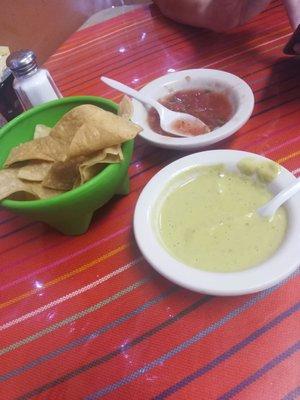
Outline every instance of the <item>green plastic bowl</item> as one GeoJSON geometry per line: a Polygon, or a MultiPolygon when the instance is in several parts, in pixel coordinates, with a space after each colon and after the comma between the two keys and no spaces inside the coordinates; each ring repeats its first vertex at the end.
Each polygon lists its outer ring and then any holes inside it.
{"type": "MultiPolygon", "coordinates": [[[[31,217],[31,219],[44,222],[66,235],[78,235],[86,232],[90,224],[94,212],[110,200],[116,194],[128,194],[129,190],[128,167],[132,156],[134,141],[126,141],[122,146],[124,160],[120,163],[108,165],[96,176],[82,186],[49,199],[28,201],[2,200],[1,205],[13,212],[31,217]]],[[[39,123],[52,127],[67,112],[77,106],[84,104],[92,104],[108,111],[117,113],[117,105],[111,101],[103,98],[90,96],[77,96],[52,101],[36,107],[22,114],[0,129],[0,167],[2,167],[11,149],[19,144],[32,139],[35,127],[39,123]]]]}

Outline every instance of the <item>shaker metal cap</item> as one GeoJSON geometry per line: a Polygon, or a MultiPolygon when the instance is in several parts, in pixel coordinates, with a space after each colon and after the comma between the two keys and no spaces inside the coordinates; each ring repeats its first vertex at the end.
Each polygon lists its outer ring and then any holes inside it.
{"type": "Polygon", "coordinates": [[[35,53],[31,50],[25,49],[27,50],[21,50],[13,52],[7,59],[6,62],[7,67],[12,71],[15,76],[21,76],[26,75],[37,68],[36,57],[35,53]]]}

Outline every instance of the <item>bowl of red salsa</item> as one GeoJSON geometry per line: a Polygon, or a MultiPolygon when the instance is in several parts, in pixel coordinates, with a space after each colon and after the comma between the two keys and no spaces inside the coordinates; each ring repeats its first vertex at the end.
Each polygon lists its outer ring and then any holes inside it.
{"type": "Polygon", "coordinates": [[[140,90],[140,92],[157,100],[171,110],[190,114],[200,119],[208,126],[210,131],[194,134],[187,133],[189,137],[182,137],[174,136],[162,130],[157,112],[153,109],[133,100],[134,112],[132,120],[144,128],[140,135],[151,144],[161,147],[186,150],[190,150],[209,146],[231,136],[245,124],[251,116],[254,105],[254,95],[248,84],[240,78],[232,74],[222,71],[210,69],[193,69],[170,73],[152,81],[140,90]]]}

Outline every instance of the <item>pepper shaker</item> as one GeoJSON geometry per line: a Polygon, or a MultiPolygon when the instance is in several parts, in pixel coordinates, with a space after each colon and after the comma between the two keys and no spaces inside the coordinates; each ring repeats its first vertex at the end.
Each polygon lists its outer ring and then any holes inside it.
{"type": "Polygon", "coordinates": [[[8,46],[0,46],[0,128],[6,123],[24,111],[23,110],[13,88],[13,76],[10,70],[6,66],[6,60],[10,54],[8,46]]]}
{"type": "Polygon", "coordinates": [[[55,84],[48,70],[38,67],[35,54],[32,50],[21,50],[13,53],[8,57],[6,61],[8,68],[12,71],[14,78],[13,87],[25,111],[39,104],[63,97],[55,84]]]}

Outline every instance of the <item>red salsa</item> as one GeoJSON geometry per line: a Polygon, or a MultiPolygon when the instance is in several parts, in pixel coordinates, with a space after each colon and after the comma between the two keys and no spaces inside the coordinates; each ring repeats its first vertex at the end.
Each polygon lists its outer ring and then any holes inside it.
{"type": "MultiPolygon", "coordinates": [[[[159,100],[159,102],[171,110],[190,114],[200,119],[209,127],[211,131],[223,125],[231,118],[233,111],[232,106],[228,98],[224,93],[203,89],[197,89],[195,90],[184,90],[175,92],[159,100]]],[[[160,134],[171,136],[172,135],[162,130],[160,126],[160,121],[159,116],[155,109],[151,108],[148,113],[148,123],[152,130],[160,134]]],[[[185,132],[189,133],[193,136],[193,132],[185,132]]]]}

